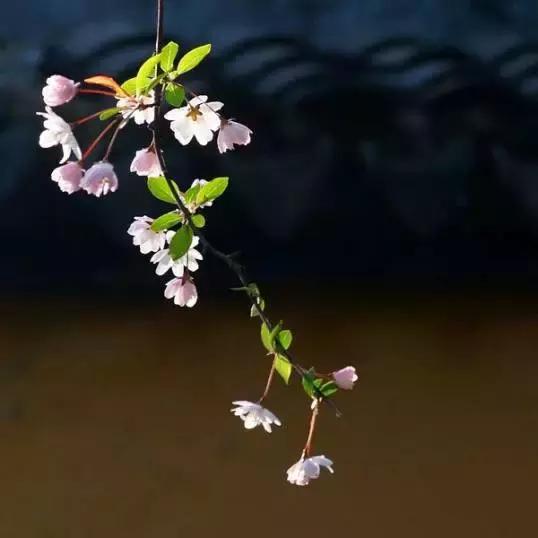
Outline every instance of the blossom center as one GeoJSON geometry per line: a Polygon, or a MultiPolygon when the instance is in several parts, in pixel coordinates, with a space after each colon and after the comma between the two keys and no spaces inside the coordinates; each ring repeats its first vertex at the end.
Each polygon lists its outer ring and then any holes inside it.
{"type": "Polygon", "coordinates": [[[186,116],[190,117],[193,121],[196,121],[198,117],[202,115],[202,114],[199,109],[199,106],[190,106],[190,109],[186,116]]]}

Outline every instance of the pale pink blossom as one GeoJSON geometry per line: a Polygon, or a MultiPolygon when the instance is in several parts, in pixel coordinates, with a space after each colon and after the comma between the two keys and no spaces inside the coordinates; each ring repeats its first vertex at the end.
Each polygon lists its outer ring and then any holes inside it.
{"type": "Polygon", "coordinates": [[[248,401],[233,401],[233,405],[238,406],[230,410],[234,415],[239,417],[243,421],[245,429],[252,429],[260,425],[262,426],[267,433],[272,433],[271,425],[274,424],[281,427],[281,422],[272,412],[260,405],[260,404],[248,401]]]}
{"type": "MultiPolygon", "coordinates": [[[[203,259],[203,255],[195,248],[199,242],[199,238],[194,236],[188,251],[181,257],[175,260],[172,259],[167,248],[160,250],[154,254],[150,260],[152,263],[157,264],[156,270],[156,274],[161,275],[165,274],[170,268],[176,277],[182,277],[186,268],[190,273],[198,270],[199,266],[198,261],[203,259]]],[[[174,231],[169,231],[166,235],[167,242],[170,242],[175,233],[174,231]]]]}
{"type": "Polygon", "coordinates": [[[142,216],[140,217],[136,217],[128,229],[128,234],[133,236],[133,243],[135,246],[139,246],[141,253],[146,254],[150,252],[156,252],[164,248],[166,241],[166,234],[164,231],[156,232],[151,229],[151,224],[153,223],[153,219],[147,216],[142,216]]]}
{"type": "Polygon", "coordinates": [[[44,148],[48,148],[58,145],[62,145],[63,157],[59,164],[65,163],[73,152],[77,159],[81,159],[81,151],[78,143],[73,133],[69,124],[59,116],[47,105],[46,112],[37,112],[36,114],[45,118],[44,125],[44,129],[40,135],[39,140],[39,145],[44,148]]]}
{"type": "Polygon", "coordinates": [[[56,168],[52,172],[51,179],[57,183],[61,191],[66,193],[71,194],[81,189],[80,185],[83,174],[83,170],[78,162],[69,162],[56,168]]]}
{"type": "Polygon", "coordinates": [[[305,486],[309,484],[310,480],[319,478],[321,466],[328,469],[330,473],[334,473],[332,468],[333,462],[323,455],[320,456],[316,456],[305,459],[303,457],[296,463],[287,470],[287,480],[294,485],[305,486]]]}
{"type": "Polygon", "coordinates": [[[113,168],[112,164],[106,161],[101,161],[94,164],[87,170],[82,179],[81,186],[88,194],[91,194],[97,197],[116,191],[118,187],[118,180],[113,168]]]}
{"type": "Polygon", "coordinates": [[[171,299],[173,298],[176,305],[181,306],[193,307],[196,303],[198,298],[196,287],[192,281],[188,279],[178,278],[174,278],[167,283],[164,294],[166,298],[171,299]]]}
{"type": "Polygon", "coordinates": [[[77,95],[79,84],[61,75],[53,75],[47,78],[46,83],[42,90],[42,93],[45,104],[51,107],[59,106],[72,100],[77,95]]]}
{"type": "Polygon", "coordinates": [[[223,119],[220,128],[217,140],[217,145],[220,153],[224,153],[228,150],[233,150],[235,145],[245,145],[250,144],[252,132],[248,127],[232,120],[223,119]]]}
{"type": "Polygon", "coordinates": [[[117,99],[117,106],[120,110],[123,117],[126,121],[132,117],[137,125],[141,125],[145,123],[150,124],[154,121],[155,115],[155,107],[150,105],[154,105],[154,92],[153,90],[146,96],[142,95],[137,97],[135,96],[122,97],[117,99]]]}
{"type": "Polygon", "coordinates": [[[213,139],[214,131],[218,130],[220,126],[220,117],[217,113],[224,105],[220,102],[214,102],[206,103],[207,99],[205,95],[193,97],[186,106],[172,109],[163,116],[171,122],[170,126],[176,139],[183,145],[187,145],[194,136],[200,145],[205,145],[213,139]]]}
{"type": "Polygon", "coordinates": [[[354,385],[358,378],[356,374],[356,369],[350,365],[346,367],[332,373],[334,381],[338,387],[344,390],[349,390],[353,389],[354,385]]]}
{"type": "Polygon", "coordinates": [[[140,176],[153,177],[161,176],[162,173],[158,158],[155,152],[148,148],[143,148],[145,149],[138,150],[130,166],[130,171],[135,173],[140,176]]]}

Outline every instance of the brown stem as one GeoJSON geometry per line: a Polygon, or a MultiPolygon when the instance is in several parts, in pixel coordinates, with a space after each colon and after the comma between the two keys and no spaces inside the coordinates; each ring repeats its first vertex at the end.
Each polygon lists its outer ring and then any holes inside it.
{"type": "MultiPolygon", "coordinates": [[[[191,213],[184,203],[168,176],[166,164],[160,144],[162,119],[160,113],[162,101],[162,85],[158,85],[155,89],[155,119],[153,123],[153,144],[163,175],[179,209],[184,216],[186,222],[194,233],[199,237],[200,244],[215,257],[224,262],[235,275],[241,284],[257,314],[271,332],[273,326],[258,302],[257,298],[250,291],[248,287],[250,282],[242,265],[236,261],[234,256],[226,254],[211,244],[200,230],[194,225],[191,213]]],[[[164,0],[157,0],[155,53],[158,54],[162,46],[163,35],[164,0]]],[[[276,352],[288,360],[297,374],[301,377],[307,372],[276,339],[274,344],[276,352]]],[[[325,398],[319,389],[315,386],[314,391],[318,399],[328,403],[334,410],[337,416],[341,416],[341,412],[330,398],[325,398]]]]}
{"type": "Polygon", "coordinates": [[[272,382],[274,374],[275,368],[275,361],[273,360],[272,364],[266,384],[264,391],[262,395],[258,401],[258,403],[261,403],[267,396],[269,392],[272,382]]]}
{"type": "Polygon", "coordinates": [[[70,126],[73,127],[84,124],[85,123],[100,116],[103,112],[107,110],[108,109],[104,109],[97,112],[79,119],[74,121],[70,123],[70,126]]]}
{"type": "Polygon", "coordinates": [[[115,126],[117,126],[120,120],[115,120],[107,125],[90,145],[85,151],[80,160],[82,162],[87,159],[87,158],[95,148],[108,132],[115,126]]]}
{"type": "Polygon", "coordinates": [[[316,402],[314,409],[312,411],[308,435],[303,452],[303,457],[306,455],[308,458],[310,455],[311,447],[317,419],[319,412],[319,404],[316,402]]]}
{"type": "Polygon", "coordinates": [[[103,160],[107,161],[112,150],[117,137],[119,133],[119,132],[123,125],[123,121],[120,121],[117,125],[115,131],[114,131],[107,147],[107,149],[103,158],[103,160]]]}

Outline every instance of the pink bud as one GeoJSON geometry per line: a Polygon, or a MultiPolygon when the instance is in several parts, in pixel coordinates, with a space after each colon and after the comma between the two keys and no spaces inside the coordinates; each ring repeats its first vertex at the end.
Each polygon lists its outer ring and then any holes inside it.
{"type": "Polygon", "coordinates": [[[52,75],[47,79],[46,84],[42,91],[45,104],[49,106],[54,107],[64,104],[72,100],[77,93],[79,84],[61,75],[52,75]]]}
{"type": "Polygon", "coordinates": [[[353,389],[354,384],[358,379],[355,368],[351,366],[346,367],[332,373],[332,376],[335,382],[338,387],[344,390],[349,390],[353,389]]]}
{"type": "Polygon", "coordinates": [[[81,189],[80,183],[82,178],[83,171],[79,163],[72,161],[56,168],[52,171],[51,178],[53,181],[57,182],[61,191],[71,194],[81,189]]]}
{"type": "Polygon", "coordinates": [[[131,172],[135,172],[138,176],[154,177],[162,175],[162,173],[158,158],[155,152],[147,148],[137,151],[135,156],[131,164],[130,169],[131,172]]]}
{"type": "Polygon", "coordinates": [[[82,179],[80,186],[89,194],[95,195],[97,197],[116,191],[118,187],[118,180],[111,163],[105,161],[101,161],[94,164],[87,170],[82,179]]]}
{"type": "Polygon", "coordinates": [[[224,153],[228,150],[234,150],[234,144],[239,145],[246,145],[250,143],[252,131],[246,126],[231,120],[222,120],[217,140],[217,145],[220,153],[224,153]]]}

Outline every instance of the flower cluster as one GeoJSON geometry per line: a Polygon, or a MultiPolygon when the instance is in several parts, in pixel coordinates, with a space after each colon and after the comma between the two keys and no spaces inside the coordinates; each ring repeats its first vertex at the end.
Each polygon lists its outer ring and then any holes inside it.
{"type": "Polygon", "coordinates": [[[157,276],[170,276],[164,287],[164,296],[179,306],[192,307],[198,302],[198,291],[193,279],[207,250],[225,262],[242,284],[237,290],[245,292],[251,302],[251,317],[258,317],[261,323],[261,341],[271,359],[271,368],[264,392],[256,402],[241,400],[234,401],[231,413],[240,418],[247,431],[260,427],[269,434],[275,426],[283,425],[278,417],[262,405],[269,392],[275,371],[287,385],[293,372],[300,377],[303,388],[310,399],[312,412],[307,440],[299,460],[287,470],[287,481],[303,487],[319,477],[322,466],[332,473],[333,462],[323,455],[311,456],[312,441],[321,404],[328,401],[339,390],[351,390],[357,380],[355,368],[348,366],[328,374],[319,374],[314,368],[306,369],[293,360],[289,351],[292,341],[292,332],[280,324],[272,325],[265,312],[266,303],[255,283],[248,283],[239,263],[213,246],[202,232],[206,219],[202,211],[212,206],[228,187],[229,178],[196,179],[185,190],[168,177],[161,145],[161,118],[168,120],[171,133],[183,147],[194,141],[205,147],[216,138],[217,149],[221,153],[250,144],[252,132],[248,127],[222,115],[224,104],[188,90],[182,79],[183,75],[197,66],[211,50],[209,45],[198,47],[188,52],[176,62],[179,45],[171,41],[162,48],[158,42],[156,53],[143,62],[135,76],[120,84],[109,76],[99,75],[76,82],[61,75],[50,75],[42,92],[46,111],[36,113],[44,119],[38,145],[44,148],[61,147],[63,156],[50,175],[62,192],[70,194],[81,191],[99,198],[115,191],[119,188],[118,177],[109,159],[116,140],[128,124],[147,127],[151,137],[146,146],[135,151],[130,167],[131,172],[146,179],[146,185],[150,193],[161,202],[172,205],[172,209],[156,217],[136,216],[127,231],[142,254],[149,255],[157,276]],[[112,106],[71,122],[65,120],[53,110],[86,93],[112,99],[112,106]],[[75,128],[97,118],[105,123],[97,137],[82,151],[74,132],[75,128]],[[105,138],[109,136],[107,149],[96,159],[94,153],[105,138]],[[163,111],[165,101],[170,109],[163,111]]]}

